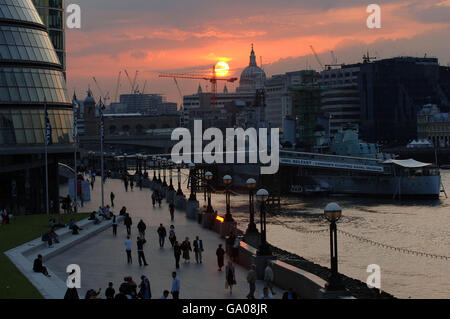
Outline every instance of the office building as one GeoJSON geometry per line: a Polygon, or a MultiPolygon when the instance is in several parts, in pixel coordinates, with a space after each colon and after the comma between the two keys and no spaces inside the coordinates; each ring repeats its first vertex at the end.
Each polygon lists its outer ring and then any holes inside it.
{"type": "Polygon", "coordinates": [[[360,66],[359,84],[361,107],[361,117],[360,130],[361,138],[368,142],[376,142],[381,144],[404,145],[417,138],[417,113],[425,104],[434,104],[440,107],[441,111],[445,112],[449,110],[450,102],[449,67],[440,66],[437,58],[397,57],[364,64],[360,66]]]}
{"type": "Polygon", "coordinates": [[[48,31],[51,41],[64,70],[66,70],[66,54],[65,31],[65,7],[64,0],[32,0],[33,4],[35,5],[36,9],[40,16],[43,23],[48,27],[48,31]]]}
{"type": "Polygon", "coordinates": [[[360,98],[358,86],[359,65],[343,65],[339,68],[330,68],[321,72],[318,81],[319,85],[324,87],[321,100],[322,104],[321,110],[324,115],[329,121],[329,132],[331,135],[336,134],[339,130],[348,125],[359,125],[360,121],[360,98]]]}

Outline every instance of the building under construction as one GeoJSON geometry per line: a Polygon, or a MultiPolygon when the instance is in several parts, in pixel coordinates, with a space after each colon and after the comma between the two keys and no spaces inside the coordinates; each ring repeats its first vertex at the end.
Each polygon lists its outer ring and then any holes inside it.
{"type": "Polygon", "coordinates": [[[304,71],[301,85],[298,85],[289,87],[290,93],[292,97],[293,114],[296,120],[296,136],[297,146],[306,148],[310,148],[315,145],[315,133],[317,129],[319,119],[322,115],[321,106],[321,94],[324,88],[325,87],[317,85],[317,81],[319,74],[315,71],[304,71]]]}

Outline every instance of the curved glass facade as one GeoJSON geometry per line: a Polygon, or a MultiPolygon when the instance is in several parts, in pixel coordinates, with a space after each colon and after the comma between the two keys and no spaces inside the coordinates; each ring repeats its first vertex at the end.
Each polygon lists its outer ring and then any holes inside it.
{"type": "Polygon", "coordinates": [[[16,68],[0,67],[0,104],[11,103],[58,103],[67,104],[71,103],[67,95],[64,78],[61,72],[53,70],[40,69],[34,68],[16,68]]]}
{"type": "Polygon", "coordinates": [[[65,25],[64,0],[32,0],[43,22],[48,28],[49,35],[54,48],[59,59],[65,71],[66,58],[65,57],[65,32],[64,34],[65,25]]]}
{"type": "Polygon", "coordinates": [[[0,0],[0,19],[16,20],[30,22],[40,24],[42,24],[42,21],[39,15],[34,9],[31,0],[0,0]]]}
{"type": "MultiPolygon", "coordinates": [[[[44,25],[30,0],[0,0],[0,146],[26,145],[44,145],[45,126],[44,109],[47,103],[52,132],[53,144],[66,145],[73,143],[73,112],[71,102],[67,94],[63,69],[44,25]],[[34,22],[37,26],[31,26],[25,22],[34,22]]],[[[46,4],[58,4],[48,0],[46,4]]],[[[54,24],[60,25],[55,17],[54,24]]]]}
{"type": "Polygon", "coordinates": [[[7,60],[20,60],[38,62],[43,62],[59,64],[59,60],[54,50],[46,32],[38,30],[18,27],[0,26],[0,58],[7,60]]]}
{"type": "MultiPolygon", "coordinates": [[[[45,120],[44,109],[32,108],[21,109],[11,108],[0,108],[0,144],[9,145],[25,145],[44,144],[45,132],[45,120]]],[[[52,140],[54,144],[66,144],[73,143],[73,114],[71,110],[48,109],[48,113],[52,129],[52,140]]]]}

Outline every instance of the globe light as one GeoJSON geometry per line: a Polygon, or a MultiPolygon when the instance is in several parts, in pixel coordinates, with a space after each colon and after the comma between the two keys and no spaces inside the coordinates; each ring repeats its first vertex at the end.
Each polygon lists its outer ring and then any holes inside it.
{"type": "Polygon", "coordinates": [[[247,188],[250,189],[254,189],[256,186],[256,180],[252,178],[249,178],[246,183],[247,188]]]}
{"type": "Polygon", "coordinates": [[[230,185],[232,182],[232,177],[230,175],[226,175],[223,177],[223,181],[225,185],[230,185]]]}
{"type": "Polygon", "coordinates": [[[325,207],[324,212],[324,214],[328,221],[333,222],[335,222],[339,220],[341,216],[342,212],[341,207],[336,203],[330,203],[325,207]]]}
{"type": "Polygon", "coordinates": [[[205,179],[209,181],[210,180],[212,180],[213,176],[213,174],[212,173],[208,171],[208,172],[205,173],[205,179]]]}
{"type": "Polygon", "coordinates": [[[256,195],[258,202],[263,203],[261,202],[265,202],[268,198],[269,196],[269,192],[268,191],[264,189],[261,189],[257,191],[256,195]]]}

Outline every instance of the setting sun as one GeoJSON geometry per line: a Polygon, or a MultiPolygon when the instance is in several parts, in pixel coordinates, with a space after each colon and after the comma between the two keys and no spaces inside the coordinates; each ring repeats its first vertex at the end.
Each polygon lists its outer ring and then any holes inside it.
{"type": "Polygon", "coordinates": [[[228,75],[229,71],[229,66],[226,62],[222,61],[220,62],[218,62],[215,67],[215,72],[217,76],[224,76],[228,75]]]}

